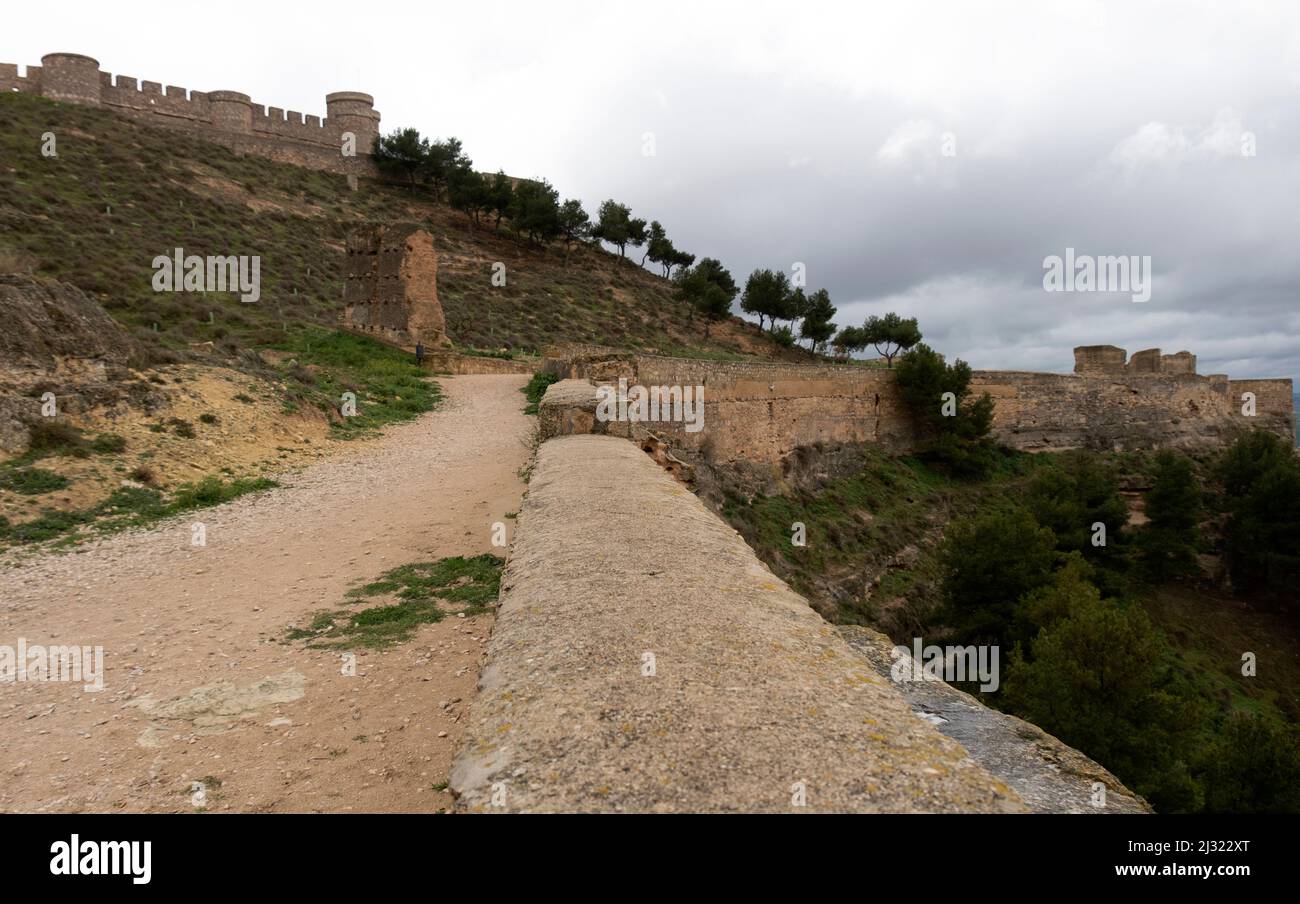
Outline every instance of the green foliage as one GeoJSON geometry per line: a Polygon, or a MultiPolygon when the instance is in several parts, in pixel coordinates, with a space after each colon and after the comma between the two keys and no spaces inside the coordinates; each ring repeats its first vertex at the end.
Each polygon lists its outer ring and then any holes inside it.
{"type": "Polygon", "coordinates": [[[774,329],[776,319],[788,319],[789,298],[791,293],[789,279],[783,271],[773,271],[769,269],[756,269],[747,279],[741,301],[741,308],[744,312],[757,315],[762,329],[764,317],[770,319],[774,329]]]}
{"type": "Polygon", "coordinates": [[[598,211],[597,223],[592,231],[592,236],[619,248],[620,256],[625,256],[625,248],[634,237],[636,230],[629,207],[609,199],[602,203],[598,211]]]}
{"type": "Polygon", "coordinates": [[[1120,494],[1115,471],[1095,454],[1076,452],[1061,457],[1058,467],[1042,468],[1029,483],[1026,502],[1038,523],[1051,529],[1056,536],[1059,550],[1066,552],[1076,551],[1091,559],[1114,559],[1121,546],[1121,532],[1129,518],[1128,507],[1120,494]],[[1104,525],[1106,545],[1097,547],[1093,542],[1096,524],[1104,525]]]}
{"type": "Polygon", "coordinates": [[[800,328],[800,337],[809,340],[810,347],[817,352],[835,334],[835,325],[833,321],[838,309],[832,304],[829,293],[826,289],[820,289],[809,295],[800,315],[803,319],[800,328]]]}
{"type": "Polygon", "coordinates": [[[339,414],[343,393],[352,392],[357,396],[356,416],[334,418],[331,431],[342,438],[366,435],[387,424],[408,420],[432,409],[440,397],[440,390],[409,354],[357,334],[306,327],[292,332],[276,347],[295,356],[283,367],[290,372],[308,362],[318,368],[310,383],[299,383],[300,397],[335,415],[339,414]]]}
{"type": "Polygon", "coordinates": [[[525,409],[525,414],[534,415],[538,413],[540,402],[549,386],[558,381],[560,377],[556,374],[547,372],[539,372],[532,375],[528,383],[520,390],[525,396],[528,403],[525,409]]]}
{"type": "Polygon", "coordinates": [[[492,555],[481,555],[473,558],[452,557],[429,563],[413,563],[390,570],[375,581],[349,591],[345,607],[334,612],[319,612],[306,627],[290,630],[287,638],[308,640],[308,646],[336,648],[383,648],[409,639],[420,625],[440,621],[449,613],[449,606],[469,616],[480,614],[498,598],[504,560],[492,555]],[[377,597],[391,597],[397,602],[357,610],[354,607],[377,597]]]}
{"type": "Polygon", "coordinates": [[[24,495],[32,496],[44,494],[67,488],[70,482],[66,477],[51,471],[40,468],[7,466],[0,470],[0,488],[24,495]]]}
{"type": "Polygon", "coordinates": [[[1146,498],[1145,513],[1150,521],[1137,532],[1136,541],[1142,573],[1152,581],[1162,581],[1197,572],[1196,556],[1200,535],[1198,524],[1202,511],[1201,494],[1189,459],[1167,450],[1157,454],[1154,466],[1154,483],[1146,498]]]}
{"type": "Polygon", "coordinates": [[[587,241],[591,238],[593,227],[589,216],[583,207],[581,201],[574,199],[566,199],[558,211],[557,226],[559,233],[564,239],[567,246],[587,241]]]}
{"type": "Polygon", "coordinates": [[[1008,647],[1016,639],[1014,628],[1019,598],[1049,582],[1057,558],[1056,539],[1051,530],[1040,526],[1026,509],[1017,506],[987,512],[971,519],[952,525],[941,548],[940,559],[943,569],[943,594],[955,631],[964,641],[1001,644],[1008,647]]]}
{"type": "Polygon", "coordinates": [[[516,187],[509,208],[510,224],[517,234],[524,235],[536,243],[548,242],[560,235],[560,209],[558,193],[546,180],[521,180],[516,187]]]}
{"type": "Polygon", "coordinates": [[[707,337],[710,323],[724,321],[730,314],[731,304],[739,290],[729,272],[717,259],[705,258],[693,267],[685,267],[676,275],[677,297],[689,306],[693,316],[698,313],[705,321],[707,337]]]}
{"type": "Polygon", "coordinates": [[[1300,737],[1295,726],[1278,726],[1256,716],[1238,714],[1231,717],[1206,756],[1205,782],[1205,808],[1206,812],[1245,814],[1300,813],[1300,737]]]}
{"type": "Polygon", "coordinates": [[[907,351],[900,359],[897,378],[900,391],[924,433],[930,437],[923,446],[922,453],[950,468],[954,474],[967,478],[983,478],[996,466],[997,452],[989,436],[992,424],[993,402],[987,393],[973,401],[968,400],[971,368],[961,359],[948,366],[943,356],[922,343],[907,351]]]}
{"type": "Polygon", "coordinates": [[[429,141],[421,136],[416,128],[397,129],[390,134],[376,136],[371,156],[381,171],[401,179],[409,188],[412,194],[419,183],[429,179],[429,141]]]}
{"type": "Polygon", "coordinates": [[[208,476],[195,483],[186,483],[177,488],[172,501],[167,507],[166,514],[174,514],[222,504],[246,494],[280,486],[276,481],[266,478],[245,478],[233,479],[227,482],[216,476],[208,476]]]}
{"type": "Polygon", "coordinates": [[[1225,551],[1233,584],[1238,590],[1294,598],[1300,583],[1300,463],[1286,443],[1266,431],[1257,431],[1241,437],[1225,451],[1215,470],[1223,484],[1229,520],[1225,530],[1225,551]]]}
{"type": "Polygon", "coordinates": [[[861,336],[864,345],[872,345],[880,355],[885,358],[891,368],[895,357],[899,352],[915,347],[921,340],[922,336],[916,318],[904,319],[891,311],[882,317],[871,315],[863,325],[861,336]]]}
{"type": "Polygon", "coordinates": [[[1163,640],[1140,608],[1127,608],[1085,592],[1078,584],[1068,601],[1068,614],[1060,615],[1030,642],[1030,656],[1013,656],[1005,686],[1008,705],[1016,712],[1073,747],[1079,748],[1121,776],[1137,791],[1166,809],[1196,809],[1197,801],[1186,763],[1179,756],[1186,732],[1196,725],[1199,713],[1191,700],[1168,688],[1163,640]]]}

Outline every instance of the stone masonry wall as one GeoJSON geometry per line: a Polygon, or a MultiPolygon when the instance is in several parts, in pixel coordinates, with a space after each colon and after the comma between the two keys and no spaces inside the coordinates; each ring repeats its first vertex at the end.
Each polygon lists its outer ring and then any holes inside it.
{"type": "MultiPolygon", "coordinates": [[[[865,366],[729,363],[612,353],[604,356],[594,354],[571,359],[568,376],[614,385],[620,376],[647,386],[704,386],[704,430],[691,434],[681,422],[646,422],[636,431],[592,423],[591,417],[577,414],[578,408],[594,410],[594,393],[579,405],[572,386],[565,392],[564,411],[542,421],[560,432],[594,432],[641,436],[645,430],[667,441],[673,449],[696,453],[713,462],[749,461],[776,464],[799,445],[870,442],[901,451],[916,447],[916,426],[898,391],[895,371],[865,366]]],[[[1172,356],[1172,373],[1163,372],[1159,350],[1141,359],[1159,370],[1136,373],[1125,366],[1122,348],[1117,353],[1083,354],[1079,359],[1095,365],[1083,373],[1065,374],[976,370],[972,383],[974,394],[988,392],[995,402],[994,433],[999,443],[1022,450],[1189,448],[1222,445],[1241,428],[1261,427],[1293,442],[1294,416],[1290,380],[1230,381],[1219,375],[1207,377],[1186,372],[1187,356],[1172,356]],[[1248,391],[1256,395],[1256,417],[1243,417],[1241,395],[1248,391]]]]}
{"type": "Polygon", "coordinates": [[[344,287],[344,305],[340,319],[342,328],[368,335],[399,347],[412,348],[419,342],[431,349],[451,345],[446,333],[444,315],[437,296],[437,258],[431,235],[417,224],[397,224],[386,226],[368,226],[354,230],[348,237],[344,287]]]}
{"type": "Polygon", "coordinates": [[[58,101],[100,106],[148,124],[181,130],[223,145],[240,154],[251,154],[309,168],[354,175],[372,175],[375,167],[369,153],[379,129],[380,114],[373,109],[373,97],[357,92],[339,92],[326,96],[327,118],[253,103],[247,95],[231,91],[202,92],[100,71],[97,60],[78,54],[56,53],[43,56],[41,66],[27,66],[26,76],[20,76],[16,64],[0,64],[0,92],[33,93],[58,101]],[[355,135],[356,156],[343,155],[343,134],[355,135]]]}

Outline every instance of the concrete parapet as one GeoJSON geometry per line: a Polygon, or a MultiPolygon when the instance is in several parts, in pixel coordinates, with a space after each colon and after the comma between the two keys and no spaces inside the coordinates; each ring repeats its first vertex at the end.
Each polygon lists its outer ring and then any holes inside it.
{"type": "Polygon", "coordinates": [[[1013,791],[910,710],[903,697],[800,598],[762,564],[740,537],[632,444],[610,437],[568,436],[542,443],[518,525],[478,695],[450,778],[461,811],[614,811],[619,812],[788,811],[802,788],[809,811],[888,812],[1022,812],[1027,808],[1013,791]]]}

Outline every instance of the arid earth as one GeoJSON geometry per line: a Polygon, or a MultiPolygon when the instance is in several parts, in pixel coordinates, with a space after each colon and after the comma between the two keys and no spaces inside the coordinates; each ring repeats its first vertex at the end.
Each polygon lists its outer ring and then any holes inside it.
{"type": "Polygon", "coordinates": [[[439,811],[449,806],[448,769],[473,692],[492,617],[453,617],[421,626],[409,641],[381,650],[356,649],[355,676],[344,675],[343,654],[286,640],[286,630],[342,603],[345,591],[402,564],[494,552],[492,524],[502,522],[511,536],[525,485],[519,475],[530,456],[534,420],[523,414],[522,376],[464,376],[440,379],[445,395],[437,410],[365,443],[345,444],[298,472],[279,476],[281,487],[143,531],[122,534],[66,552],[0,561],[0,645],[61,644],[104,647],[104,690],[96,692],[63,682],[15,682],[0,696],[0,811],[191,812],[439,811]],[[191,546],[191,521],[206,525],[206,547],[191,546]]]}

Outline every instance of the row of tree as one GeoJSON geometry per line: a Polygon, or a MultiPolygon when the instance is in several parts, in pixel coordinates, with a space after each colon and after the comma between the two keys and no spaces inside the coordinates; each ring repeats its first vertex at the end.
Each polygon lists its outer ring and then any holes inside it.
{"type": "Polygon", "coordinates": [[[474,227],[489,219],[497,229],[504,218],[516,234],[538,244],[562,241],[568,253],[576,244],[604,241],[617,248],[624,259],[628,247],[645,249],[640,263],[652,262],[666,280],[672,277],[674,269],[690,267],[696,256],[676,249],[662,223],[633,216],[629,206],[610,199],[603,203],[594,222],[578,199],[561,200],[558,191],[546,180],[511,179],[502,170],[490,175],[476,171],[459,138],[431,141],[410,127],[377,137],[371,154],[380,170],[406,184],[412,194],[422,189],[466,214],[474,227]]]}
{"type": "MultiPolygon", "coordinates": [[[[661,223],[634,216],[629,206],[609,198],[601,204],[594,222],[579,199],[563,199],[547,180],[515,180],[502,171],[487,175],[475,170],[459,139],[429,140],[412,127],[377,136],[371,153],[380,170],[407,185],[413,195],[420,189],[466,214],[474,228],[488,221],[498,230],[504,218],[516,235],[538,244],[563,242],[567,256],[575,245],[604,242],[618,249],[621,258],[627,259],[627,248],[644,249],[639,265],[654,264],[664,279],[676,279],[678,297],[689,305],[692,319],[698,313],[708,326],[729,316],[732,302],[740,292],[731,275],[717,259],[705,258],[695,267],[695,255],[677,249],[661,223]]],[[[740,309],[758,317],[760,331],[766,322],[775,341],[791,346],[797,338],[807,340],[812,351],[822,352],[829,342],[841,358],[873,345],[892,367],[895,355],[916,345],[921,339],[916,319],[904,320],[895,314],[870,318],[860,327],[846,327],[837,332],[833,321],[837,310],[825,288],[807,293],[781,270],[757,269],[746,279],[740,309]],[[778,320],[788,324],[777,329],[778,320]]]]}
{"type": "Polygon", "coordinates": [[[800,321],[799,338],[808,340],[810,349],[816,352],[823,348],[835,333],[834,317],[837,310],[825,288],[807,294],[802,286],[794,286],[788,276],[781,270],[756,269],[747,279],[741,303],[742,311],[759,316],[759,329],[763,329],[764,321],[769,320],[769,330],[781,344],[792,344],[794,340],[793,324],[800,321]],[[789,325],[777,330],[777,321],[789,321],[789,325]]]}

